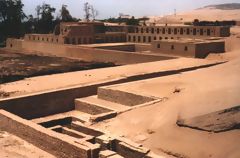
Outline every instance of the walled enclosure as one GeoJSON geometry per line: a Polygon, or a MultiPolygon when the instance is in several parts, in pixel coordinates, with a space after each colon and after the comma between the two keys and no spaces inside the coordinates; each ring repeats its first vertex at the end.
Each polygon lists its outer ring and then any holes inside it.
{"type": "MultiPolygon", "coordinates": [[[[39,92],[34,93],[21,96],[3,99],[0,99],[0,109],[3,109],[22,117],[26,119],[30,119],[60,113],[69,111],[74,109],[74,99],[77,98],[86,97],[92,95],[96,95],[98,87],[103,86],[133,81],[174,74],[206,67],[217,64],[219,62],[200,60],[202,59],[177,59],[162,61],[132,65],[128,65],[116,67],[100,69],[98,71],[94,70],[89,70],[86,72],[83,71],[79,72],[75,72],[78,79],[79,77],[79,82],[75,83],[76,86],[67,83],[58,87],[51,87],[55,90],[49,90],[44,89],[39,92]],[[91,74],[94,79],[90,84],[88,80],[81,81],[81,78],[85,76],[86,73],[91,74]],[[188,63],[186,65],[178,65],[182,62],[188,63]],[[105,71],[110,73],[104,74],[105,71]],[[64,87],[66,88],[59,88],[64,87]]],[[[57,81],[53,74],[54,82],[57,81]]]]}
{"type": "Polygon", "coordinates": [[[196,38],[219,37],[228,37],[230,34],[230,27],[216,26],[126,26],[107,26],[100,22],[76,22],[72,23],[61,23],[60,26],[56,27],[53,34],[44,35],[42,34],[26,34],[24,38],[25,41],[30,41],[51,43],[68,44],[74,44],[72,45],[81,44],[107,43],[123,42],[146,43],[150,43],[155,40],[169,39],[190,38],[196,38]]]}
{"type": "MultiPolygon", "coordinates": [[[[42,42],[36,42],[28,41],[17,39],[8,39],[7,42],[7,49],[12,50],[19,51],[23,53],[31,54],[46,55],[50,55],[64,57],[76,58],[81,59],[87,61],[106,62],[110,62],[114,63],[118,65],[131,64],[147,62],[165,60],[173,59],[173,57],[169,57],[157,55],[139,53],[135,52],[133,53],[114,50],[107,50],[81,46],[75,45],[71,45],[57,44],[42,42]]],[[[145,49],[144,46],[139,46],[138,45],[137,50],[145,49]]]]}
{"type": "Polygon", "coordinates": [[[91,149],[94,149],[94,146],[87,146],[87,144],[82,145],[74,140],[75,139],[70,139],[50,130],[47,131],[45,128],[35,124],[35,123],[25,120],[21,118],[3,110],[0,110],[0,129],[6,131],[15,135],[44,150],[55,155],[55,156],[65,158],[74,158],[78,157],[87,158],[93,158],[92,156],[91,149]]]}
{"type": "MultiPolygon", "coordinates": [[[[170,57],[162,56],[160,54],[146,53],[128,53],[131,52],[138,52],[149,51],[150,46],[144,45],[142,44],[150,44],[152,41],[154,46],[157,41],[172,39],[180,40],[181,38],[206,39],[212,37],[228,37],[230,34],[230,27],[214,26],[119,26],[107,26],[100,22],[76,22],[72,23],[62,23],[55,29],[53,34],[26,34],[23,40],[13,39],[7,39],[7,49],[19,51],[26,53],[45,55],[52,55],[64,57],[79,58],[86,61],[109,62],[117,64],[130,64],[154,61],[171,59],[170,57]],[[132,45],[110,46],[93,47],[81,46],[82,44],[103,43],[126,42],[134,42],[134,48],[132,45]],[[140,45],[135,43],[143,43],[140,45]]],[[[164,51],[168,51],[172,53],[162,53],[168,55],[178,55],[182,56],[204,58],[208,53],[215,52],[224,52],[224,46],[219,42],[198,43],[194,45],[188,44],[183,47],[188,47],[187,54],[180,45],[176,43],[174,44],[178,52],[173,51],[173,49],[164,49],[164,51]]],[[[161,49],[151,49],[157,52],[161,49]]]]}
{"type": "MultiPolygon", "coordinates": [[[[165,61],[166,63],[155,62],[151,63],[146,63],[134,65],[121,66],[125,73],[127,68],[135,71],[130,73],[126,76],[121,75],[113,80],[113,78],[108,78],[109,74],[106,76],[108,80],[99,79],[99,81],[56,90],[42,92],[35,94],[0,100],[0,129],[13,134],[46,151],[55,156],[63,158],[103,158],[109,156],[102,156],[104,151],[110,152],[120,158],[154,158],[158,157],[148,149],[139,144],[134,143],[122,137],[117,137],[109,135],[100,130],[88,126],[89,123],[101,121],[112,118],[126,110],[129,111],[128,107],[141,106],[139,107],[149,106],[162,99],[155,97],[132,93],[126,93],[122,91],[112,91],[111,87],[102,87],[97,91],[98,98],[116,103],[120,103],[125,110],[116,111],[107,109],[107,112],[105,109],[100,111],[99,108],[105,106],[92,103],[87,106],[79,104],[83,97],[96,94],[97,89],[101,86],[110,85],[159,76],[174,74],[214,65],[218,62],[195,59],[176,59],[174,66],[162,67],[171,61],[165,61]],[[181,66],[175,63],[179,63],[188,60],[188,64],[181,66]],[[75,114],[64,113],[73,110],[79,112],[75,114]],[[53,114],[59,114],[57,116],[53,114]],[[142,68],[147,67],[147,69],[142,68]],[[92,111],[97,113],[92,113],[92,111]]],[[[113,75],[120,71],[118,67],[104,69],[113,69],[113,75]]],[[[111,108],[106,103],[105,107],[111,108]]],[[[96,74],[91,74],[95,77],[96,74]]],[[[87,72],[81,72],[84,74],[87,72]]]]}
{"type": "Polygon", "coordinates": [[[225,42],[226,41],[217,39],[207,40],[190,40],[184,39],[186,40],[171,40],[153,41],[152,44],[152,51],[156,53],[159,53],[171,55],[182,56],[187,57],[204,58],[210,53],[221,53],[225,52],[225,42]]]}
{"type": "Polygon", "coordinates": [[[219,52],[224,51],[224,41],[198,42],[189,42],[157,41],[169,38],[178,39],[184,37],[198,38],[215,37],[222,37],[229,36],[229,27],[221,27],[165,26],[141,27],[125,26],[107,27],[102,23],[96,23],[92,22],[86,23],[63,23],[51,34],[42,35],[36,34],[31,34],[25,35],[24,39],[7,39],[7,49],[30,54],[49,55],[82,59],[86,61],[108,62],[112,62],[120,65],[141,63],[143,64],[121,66],[107,69],[99,70],[95,73],[91,70],[75,76],[78,82],[64,87],[66,80],[59,87],[46,91],[42,91],[27,95],[4,99],[0,99],[0,129],[14,134],[24,139],[38,147],[58,157],[69,158],[101,158],[108,157],[115,152],[115,157],[136,158],[144,158],[159,157],[149,155],[150,150],[139,145],[131,144],[126,140],[110,137],[103,132],[88,126],[91,123],[101,121],[112,118],[125,111],[138,106],[152,105],[156,101],[161,101],[161,98],[146,96],[142,94],[129,93],[101,86],[110,85],[180,73],[217,64],[219,63],[215,61],[208,61],[197,59],[187,59],[181,58],[170,61],[165,61],[150,63],[142,63],[145,62],[174,59],[168,55],[176,55],[194,57],[204,57],[210,52],[219,52]],[[103,46],[91,45],[77,45],[81,44],[103,43],[118,42],[126,42],[126,41],[135,43],[125,43],[114,45],[103,46]],[[96,97],[105,103],[101,103],[91,102],[86,100],[87,97],[96,97]],[[143,51],[149,51],[151,47],[151,41],[155,55],[143,51]],[[163,51],[167,56],[157,53],[163,51]],[[97,79],[92,81],[90,76],[97,79]],[[87,73],[89,75],[87,79],[85,77],[87,73]],[[84,82],[79,82],[83,78],[84,82]],[[101,151],[107,151],[105,154],[101,151]],[[105,73],[109,71],[112,73],[105,73]]]}

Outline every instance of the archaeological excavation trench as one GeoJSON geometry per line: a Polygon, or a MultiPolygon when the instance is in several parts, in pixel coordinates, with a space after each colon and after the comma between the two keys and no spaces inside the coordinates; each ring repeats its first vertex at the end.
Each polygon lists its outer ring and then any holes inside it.
{"type": "MultiPolygon", "coordinates": [[[[140,144],[135,143],[123,137],[109,134],[102,130],[93,128],[89,125],[113,118],[120,114],[140,107],[149,106],[162,101],[163,98],[159,98],[139,93],[133,93],[116,89],[114,88],[116,84],[123,84],[129,82],[175,74],[213,66],[222,62],[201,62],[176,69],[152,71],[143,74],[141,71],[137,73],[135,72],[127,76],[118,78],[105,80],[88,84],[40,92],[10,98],[0,99],[0,106],[0,129],[13,134],[29,142],[37,147],[58,157],[62,157],[67,158],[71,157],[92,158],[105,157],[145,158],[157,157],[154,153],[140,144]]],[[[119,69],[118,67],[109,69],[119,69]]]]}

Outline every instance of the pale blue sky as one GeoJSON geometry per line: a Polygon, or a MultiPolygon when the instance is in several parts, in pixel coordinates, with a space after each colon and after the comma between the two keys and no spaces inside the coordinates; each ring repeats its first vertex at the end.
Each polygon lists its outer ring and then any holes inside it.
{"type": "Polygon", "coordinates": [[[62,4],[68,5],[68,8],[73,16],[78,18],[82,18],[84,13],[83,12],[83,3],[88,2],[95,6],[95,7],[100,13],[98,18],[104,18],[115,17],[119,15],[119,13],[123,13],[132,15],[137,17],[142,16],[157,15],[161,15],[170,14],[174,12],[174,8],[176,8],[177,12],[182,11],[189,10],[205,6],[205,5],[216,4],[227,3],[240,2],[240,0],[21,0],[24,4],[24,10],[27,15],[32,14],[36,16],[35,8],[38,4],[42,4],[44,2],[50,4],[57,9],[57,14],[62,4]]]}

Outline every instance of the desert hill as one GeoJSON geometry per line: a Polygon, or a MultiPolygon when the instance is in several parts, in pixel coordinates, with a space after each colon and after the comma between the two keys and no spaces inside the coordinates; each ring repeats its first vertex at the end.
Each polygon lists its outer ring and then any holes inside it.
{"type": "Polygon", "coordinates": [[[156,16],[152,16],[148,18],[150,18],[150,22],[154,22],[158,24],[165,24],[166,22],[170,24],[177,24],[186,22],[190,22],[194,20],[194,19],[198,19],[202,21],[204,20],[209,21],[213,21],[220,20],[218,21],[229,20],[240,20],[240,3],[230,3],[232,4],[227,4],[211,5],[196,9],[191,11],[181,12],[177,13],[176,16],[174,15],[156,16]]]}
{"type": "Polygon", "coordinates": [[[211,7],[212,8],[224,10],[233,10],[240,9],[240,3],[227,3],[225,4],[210,5],[203,7],[205,8],[210,8],[211,7]]]}

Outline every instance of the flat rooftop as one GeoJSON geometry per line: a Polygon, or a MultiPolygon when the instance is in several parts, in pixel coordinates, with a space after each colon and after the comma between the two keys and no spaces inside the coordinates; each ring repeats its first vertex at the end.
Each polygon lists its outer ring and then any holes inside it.
{"type": "Polygon", "coordinates": [[[222,42],[224,41],[223,38],[219,38],[211,37],[213,38],[199,39],[183,38],[177,39],[173,39],[163,40],[165,39],[161,40],[156,40],[158,41],[170,43],[179,43],[194,44],[208,43],[215,42],[222,42]]]}
{"type": "Polygon", "coordinates": [[[81,44],[81,46],[89,47],[93,47],[93,48],[97,47],[101,47],[116,46],[121,46],[136,45],[143,45],[147,46],[151,44],[145,43],[99,43],[97,44],[81,44]]]}
{"type": "Polygon", "coordinates": [[[121,46],[130,45],[134,43],[99,43],[97,44],[92,44],[88,45],[90,44],[80,45],[82,46],[91,47],[95,48],[93,47],[99,47],[112,46],[121,46]]]}

